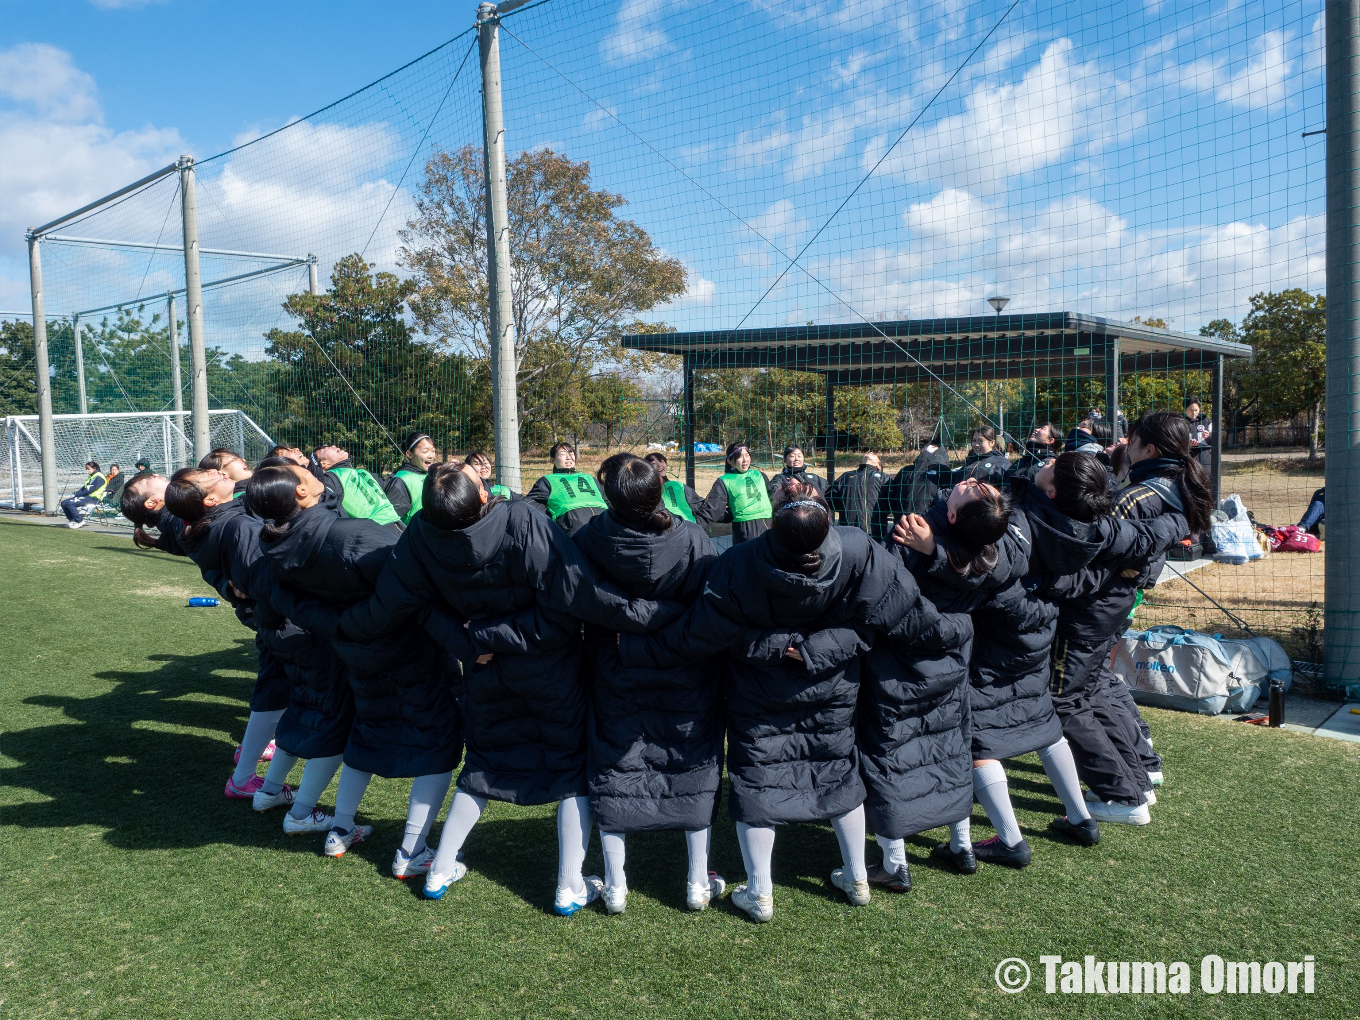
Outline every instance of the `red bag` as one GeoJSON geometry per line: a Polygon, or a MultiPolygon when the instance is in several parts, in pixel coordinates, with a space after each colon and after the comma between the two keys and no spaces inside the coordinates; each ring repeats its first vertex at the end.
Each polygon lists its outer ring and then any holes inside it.
{"type": "Polygon", "coordinates": [[[1277,529],[1271,537],[1273,551],[1320,552],[1320,543],[1317,537],[1308,533],[1296,525],[1292,525],[1277,529]]]}

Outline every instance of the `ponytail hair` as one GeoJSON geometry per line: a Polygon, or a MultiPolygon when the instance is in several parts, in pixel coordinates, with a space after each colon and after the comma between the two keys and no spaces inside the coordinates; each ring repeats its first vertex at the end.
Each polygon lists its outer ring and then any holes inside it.
{"type": "Polygon", "coordinates": [[[143,549],[156,549],[156,541],[147,534],[144,528],[156,525],[159,518],[159,512],[148,509],[145,504],[149,494],[142,491],[142,485],[135,479],[125,486],[120,497],[120,511],[123,516],[134,523],[133,541],[136,546],[143,549]]]}
{"type": "Polygon", "coordinates": [[[500,497],[491,495],[484,504],[481,497],[484,490],[480,481],[472,479],[463,469],[463,464],[449,462],[432,467],[426,475],[423,488],[421,516],[425,522],[442,531],[463,530],[481,520],[494,505],[505,501],[500,497]]]}
{"type": "Polygon", "coordinates": [[[1054,503],[1063,514],[1077,521],[1090,522],[1112,513],[1113,497],[1109,473],[1094,454],[1071,451],[1060,455],[1054,463],[1053,485],[1055,490],[1054,503]]]}
{"type": "Polygon", "coordinates": [[[209,526],[208,509],[203,502],[209,491],[199,483],[198,479],[203,470],[194,466],[180,469],[173,474],[165,491],[165,506],[174,515],[190,526],[187,535],[190,541],[199,540],[209,526]]]}
{"type": "Polygon", "coordinates": [[[830,531],[830,510],[825,501],[810,484],[802,482],[790,482],[778,488],[774,498],[772,531],[774,540],[792,562],[788,564],[794,572],[813,577],[820,569],[822,560],[820,549],[830,531]]]}
{"type": "Polygon", "coordinates": [[[1007,529],[1011,508],[1010,498],[1007,494],[990,485],[979,485],[977,497],[968,501],[955,512],[955,519],[951,528],[951,536],[958,544],[945,542],[945,551],[951,566],[964,577],[988,574],[997,567],[1000,558],[995,544],[1003,537],[1007,529]]]}
{"type": "Polygon", "coordinates": [[[243,499],[248,512],[265,522],[260,537],[267,542],[277,541],[289,532],[292,520],[299,511],[297,496],[298,477],[295,470],[296,465],[274,464],[261,467],[247,481],[243,499]]]}
{"type": "Polygon", "coordinates": [[[598,470],[597,476],[611,510],[625,525],[634,530],[659,534],[672,527],[673,517],[661,503],[663,487],[661,476],[650,462],[630,453],[622,452],[606,458],[598,470]]]}
{"type": "Polygon", "coordinates": [[[1137,437],[1141,444],[1155,446],[1160,457],[1176,463],[1160,474],[1177,481],[1187,523],[1192,534],[1208,530],[1211,524],[1210,515],[1214,507],[1208,477],[1196,459],[1190,457],[1190,421],[1181,413],[1165,410],[1144,414],[1129,427],[1129,439],[1137,437]]]}

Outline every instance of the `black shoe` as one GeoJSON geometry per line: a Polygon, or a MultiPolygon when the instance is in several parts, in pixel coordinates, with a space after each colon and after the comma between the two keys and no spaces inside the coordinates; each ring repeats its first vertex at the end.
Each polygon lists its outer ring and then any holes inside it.
{"type": "Polygon", "coordinates": [[[1092,818],[1088,818],[1078,823],[1072,823],[1066,815],[1050,822],[1049,827],[1053,831],[1087,847],[1098,845],[1100,838],[1099,824],[1092,818]]]}
{"type": "Polygon", "coordinates": [[[867,880],[870,885],[885,888],[892,892],[899,893],[905,893],[911,889],[912,883],[908,865],[903,863],[896,871],[890,871],[882,864],[874,864],[867,867],[867,880]]]}
{"type": "Polygon", "coordinates": [[[935,859],[949,863],[960,873],[966,875],[971,875],[976,873],[978,866],[977,858],[971,848],[960,851],[954,851],[948,843],[940,843],[932,850],[932,855],[935,859]]]}
{"type": "Polygon", "coordinates": [[[999,836],[973,845],[973,852],[977,859],[984,862],[1009,866],[1018,869],[1026,867],[1031,861],[1031,849],[1023,839],[1015,846],[1007,846],[999,836]]]}

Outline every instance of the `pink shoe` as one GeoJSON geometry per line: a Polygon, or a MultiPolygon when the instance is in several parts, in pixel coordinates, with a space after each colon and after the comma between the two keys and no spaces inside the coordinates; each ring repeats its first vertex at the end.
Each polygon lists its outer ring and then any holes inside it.
{"type": "MultiPolygon", "coordinates": [[[[271,740],[261,755],[258,761],[267,762],[271,761],[274,756],[276,749],[276,745],[275,741],[271,740]]],[[[234,752],[233,764],[239,764],[241,753],[241,746],[237,745],[234,752]]]]}
{"type": "Polygon", "coordinates": [[[255,774],[242,786],[238,787],[233,781],[233,777],[229,777],[224,789],[224,796],[229,799],[244,799],[253,800],[255,794],[264,784],[264,777],[255,774]]]}

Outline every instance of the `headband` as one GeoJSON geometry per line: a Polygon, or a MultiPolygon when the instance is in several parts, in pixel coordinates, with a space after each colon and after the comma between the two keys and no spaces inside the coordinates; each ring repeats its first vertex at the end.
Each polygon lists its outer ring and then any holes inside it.
{"type": "Polygon", "coordinates": [[[422,433],[418,433],[403,449],[404,453],[409,452],[423,439],[428,439],[433,443],[432,439],[429,435],[422,433]]]}
{"type": "Polygon", "coordinates": [[[816,507],[826,513],[827,509],[822,503],[814,500],[799,500],[782,504],[776,511],[776,515],[795,507],[808,506],[816,507]]]}

